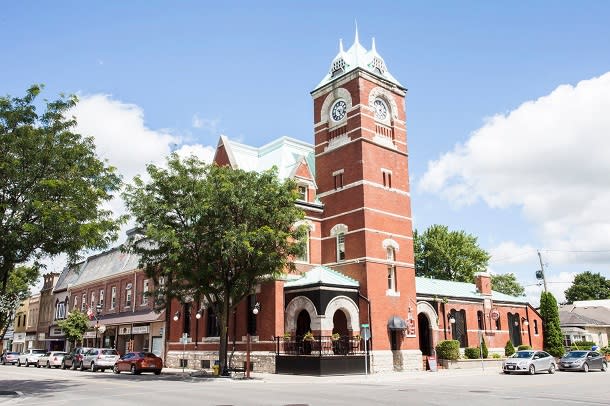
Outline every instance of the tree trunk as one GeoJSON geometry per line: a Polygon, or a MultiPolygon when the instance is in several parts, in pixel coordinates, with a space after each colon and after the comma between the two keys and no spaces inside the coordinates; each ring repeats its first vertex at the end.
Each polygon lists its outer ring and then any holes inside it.
{"type": "Polygon", "coordinates": [[[228,319],[230,311],[229,295],[228,292],[225,292],[225,299],[222,305],[220,316],[221,321],[220,332],[220,341],[219,358],[221,375],[225,376],[229,375],[228,367],[228,336],[229,326],[228,319]]]}

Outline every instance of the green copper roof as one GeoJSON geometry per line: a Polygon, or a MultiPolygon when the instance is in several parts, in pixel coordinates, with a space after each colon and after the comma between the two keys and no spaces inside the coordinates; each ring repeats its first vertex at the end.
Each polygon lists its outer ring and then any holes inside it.
{"type": "MultiPolygon", "coordinates": [[[[476,289],[476,285],[472,283],[458,282],[420,277],[416,277],[416,295],[428,295],[442,297],[451,297],[475,299],[483,299],[485,295],[481,295],[476,289]]],[[[526,297],[521,297],[513,296],[502,293],[496,291],[492,291],[492,300],[497,301],[501,301],[521,303],[527,303],[526,297]]]]}
{"type": "Polygon", "coordinates": [[[314,285],[335,285],[353,287],[359,287],[359,282],[327,267],[321,266],[317,266],[305,273],[298,279],[291,281],[285,283],[285,288],[290,288],[314,285]]]}

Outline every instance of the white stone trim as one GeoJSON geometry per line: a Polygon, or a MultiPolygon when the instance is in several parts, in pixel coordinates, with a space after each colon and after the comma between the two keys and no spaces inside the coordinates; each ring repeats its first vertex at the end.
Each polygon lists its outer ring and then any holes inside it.
{"type": "Polygon", "coordinates": [[[318,199],[319,198],[325,197],[344,190],[362,185],[370,186],[378,188],[383,189],[388,192],[395,193],[400,195],[409,197],[411,193],[393,187],[393,188],[384,187],[383,185],[379,183],[366,180],[362,180],[345,185],[338,189],[332,189],[326,192],[321,193],[317,194],[318,199]]]}
{"type": "Polygon", "coordinates": [[[330,237],[326,237],[329,238],[334,238],[339,234],[343,233],[344,234],[348,234],[348,228],[345,224],[339,223],[332,227],[330,231],[330,237]]]}
{"type": "Polygon", "coordinates": [[[359,317],[359,309],[355,302],[351,299],[345,296],[337,296],[330,301],[327,306],[325,312],[325,317],[321,322],[322,330],[331,331],[333,327],[333,317],[336,311],[340,310],[343,311],[347,319],[348,329],[354,334],[360,332],[359,317]]]}
{"type": "Polygon", "coordinates": [[[302,225],[306,225],[310,232],[311,231],[315,231],[315,224],[313,221],[306,219],[302,220],[300,220],[295,223],[294,224],[295,227],[298,227],[302,225]]]}
{"type": "Polygon", "coordinates": [[[412,218],[408,216],[404,216],[395,214],[393,213],[367,207],[360,207],[360,208],[341,213],[331,216],[325,217],[324,220],[328,220],[339,217],[351,214],[359,211],[363,211],[366,210],[398,218],[406,220],[412,220],[412,218]]]}
{"type": "Polygon", "coordinates": [[[340,169],[335,171],[332,173],[332,176],[336,176],[337,175],[342,174],[344,173],[344,169],[340,169]]]}
{"type": "Polygon", "coordinates": [[[296,329],[296,323],[298,315],[302,310],[306,310],[309,314],[311,322],[310,326],[310,330],[321,330],[321,318],[325,316],[318,315],[315,306],[311,300],[304,296],[298,296],[292,299],[286,308],[285,313],[285,332],[295,333],[296,329]]]}
{"type": "Polygon", "coordinates": [[[397,251],[399,251],[400,246],[399,245],[396,241],[390,238],[391,239],[384,239],[382,242],[382,246],[384,250],[386,250],[390,247],[397,251]]]}
{"type": "Polygon", "coordinates": [[[348,90],[342,87],[334,89],[328,93],[324,101],[320,111],[321,115],[321,123],[328,123],[329,127],[336,127],[344,124],[347,120],[349,111],[352,109],[352,99],[351,95],[348,90]],[[334,122],[331,118],[329,114],[331,108],[335,101],[340,99],[345,100],[347,106],[347,110],[346,114],[344,118],[338,122],[334,122]]]}
{"type": "Polygon", "coordinates": [[[432,331],[438,331],[440,330],[438,322],[438,315],[435,310],[433,306],[427,302],[423,301],[419,301],[417,304],[417,315],[423,313],[426,315],[430,322],[429,326],[432,331]]]}
{"type": "MultiPolygon", "coordinates": [[[[345,232],[346,235],[357,233],[361,232],[366,231],[379,234],[384,234],[390,237],[396,238],[400,238],[408,240],[412,240],[411,236],[397,234],[375,229],[364,227],[363,228],[357,229],[350,231],[345,232]]],[[[321,237],[322,240],[334,239],[336,235],[333,235],[331,229],[331,235],[327,237],[321,237]]],[[[383,260],[386,262],[387,264],[387,260],[383,260]]]]}
{"type": "Polygon", "coordinates": [[[374,102],[376,98],[380,98],[387,104],[390,109],[388,120],[380,121],[383,123],[390,122],[389,118],[390,116],[394,119],[398,119],[398,109],[397,104],[395,100],[390,93],[385,89],[381,87],[374,87],[369,93],[368,102],[368,106],[371,111],[374,111],[374,102]]]}

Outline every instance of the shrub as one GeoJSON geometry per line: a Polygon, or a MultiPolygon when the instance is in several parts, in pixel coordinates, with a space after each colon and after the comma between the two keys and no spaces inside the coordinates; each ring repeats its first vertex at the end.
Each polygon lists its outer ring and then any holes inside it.
{"type": "Polygon", "coordinates": [[[563,335],[560,328],[560,322],[557,302],[554,296],[549,292],[542,292],[540,300],[540,313],[542,317],[543,325],[543,349],[554,357],[560,357],[564,355],[563,339],[563,335]]]}
{"type": "Polygon", "coordinates": [[[466,347],[464,354],[467,359],[478,359],[480,356],[480,351],[478,347],[468,347],[467,349],[466,347]]]}
{"type": "Polygon", "coordinates": [[[517,349],[517,351],[526,350],[530,350],[533,348],[529,345],[519,345],[517,349]]]}
{"type": "Polygon", "coordinates": [[[482,341],[482,352],[483,358],[488,358],[489,354],[488,349],[484,338],[482,341]]]}
{"type": "Polygon", "coordinates": [[[606,346],[606,347],[601,348],[601,350],[600,350],[602,354],[606,355],[610,355],[610,346],[606,346]]]}
{"type": "Polygon", "coordinates": [[[457,360],[459,357],[459,341],[455,340],[444,340],[440,341],[436,347],[436,351],[438,359],[457,360]]]}
{"type": "Polygon", "coordinates": [[[583,350],[590,350],[593,346],[597,345],[597,344],[591,341],[577,341],[573,343],[573,345],[574,349],[583,350]]]}
{"type": "Polygon", "coordinates": [[[507,341],[507,342],[505,346],[505,356],[507,356],[507,357],[512,355],[515,353],[515,349],[511,341],[507,341]]]}
{"type": "Polygon", "coordinates": [[[492,358],[496,359],[500,359],[501,357],[501,355],[497,353],[493,353],[492,356],[492,358]]]}

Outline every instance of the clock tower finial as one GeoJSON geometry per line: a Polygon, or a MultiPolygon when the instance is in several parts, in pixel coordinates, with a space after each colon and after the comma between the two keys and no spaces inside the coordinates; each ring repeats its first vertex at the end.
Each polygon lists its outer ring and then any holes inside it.
{"type": "Polygon", "coordinates": [[[354,44],[359,44],[359,38],[358,27],[357,20],[355,20],[355,35],[354,44]]]}

